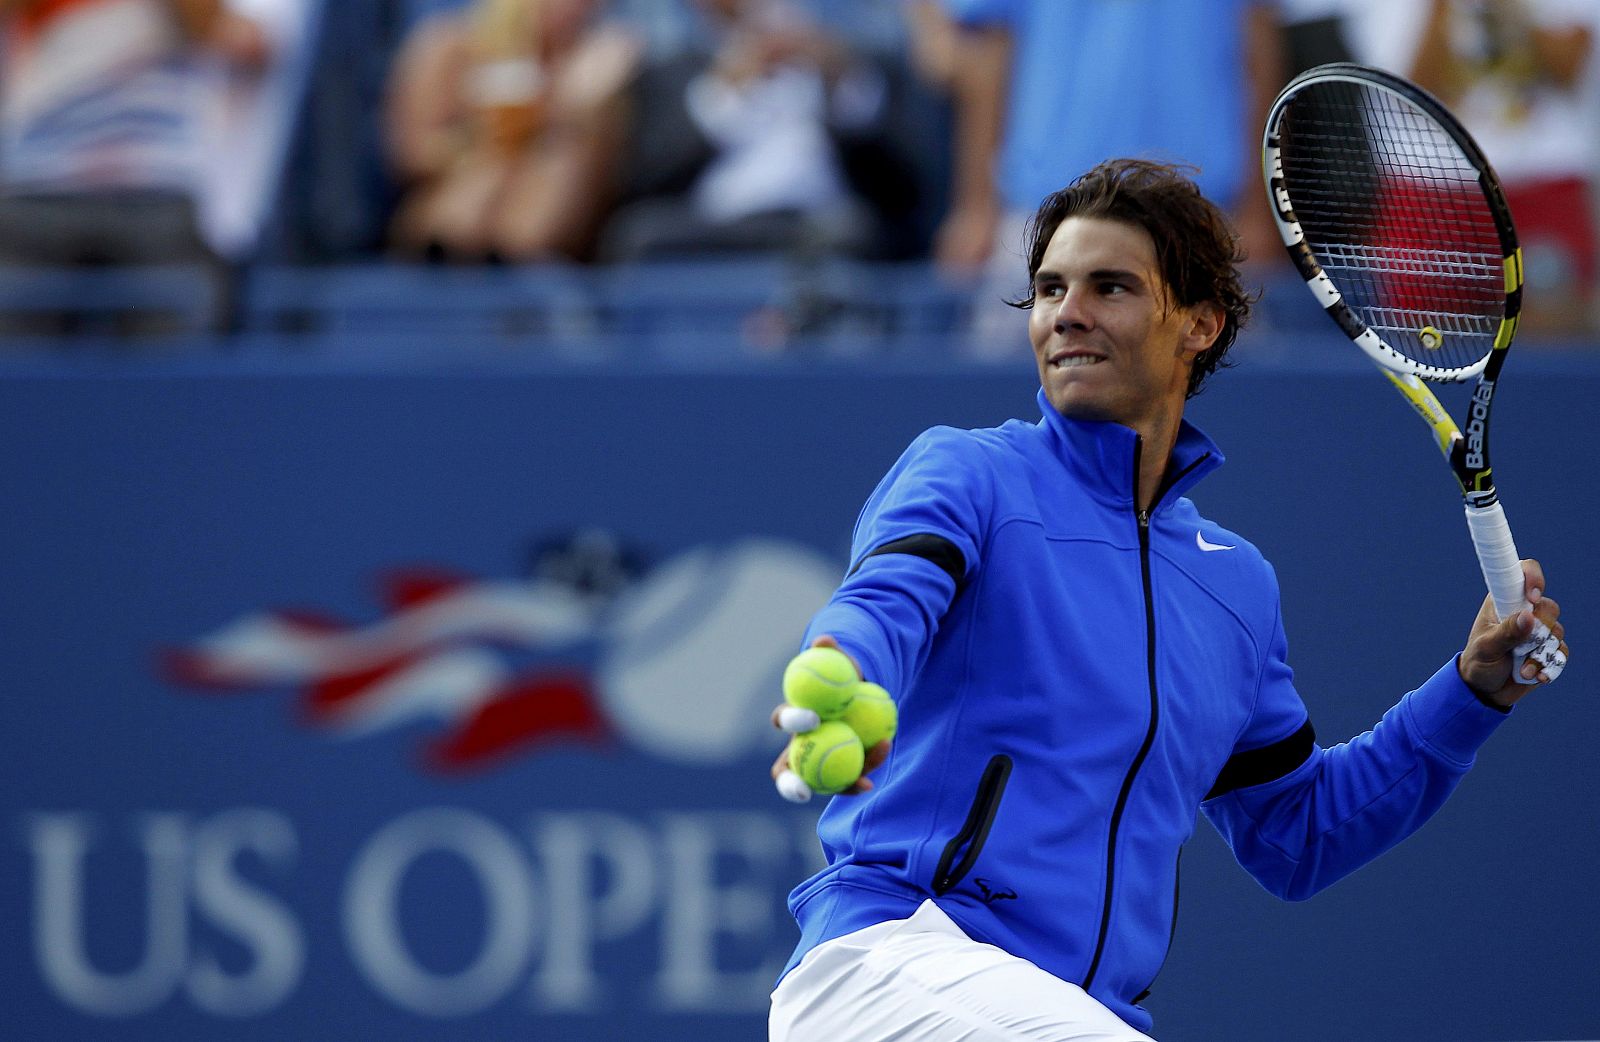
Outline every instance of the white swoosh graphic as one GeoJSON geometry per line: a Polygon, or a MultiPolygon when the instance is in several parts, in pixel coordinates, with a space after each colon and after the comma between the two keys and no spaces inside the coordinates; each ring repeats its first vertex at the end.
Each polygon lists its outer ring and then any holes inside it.
{"type": "Polygon", "coordinates": [[[361,627],[325,633],[307,631],[269,612],[252,613],[199,640],[192,650],[203,658],[207,674],[219,682],[249,684],[294,683],[358,671],[407,653],[435,651],[461,641],[498,641],[522,648],[558,647],[594,634],[593,612],[572,593],[547,582],[488,581],[477,583],[361,627]]]}
{"type": "Polygon", "coordinates": [[[1206,540],[1198,529],[1196,535],[1197,546],[1203,551],[1213,552],[1218,551],[1231,550],[1236,548],[1235,546],[1212,543],[1206,540]]]}

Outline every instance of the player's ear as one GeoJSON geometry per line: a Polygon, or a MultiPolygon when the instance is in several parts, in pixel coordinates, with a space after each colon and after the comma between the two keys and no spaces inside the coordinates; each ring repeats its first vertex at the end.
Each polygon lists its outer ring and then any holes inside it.
{"type": "Polygon", "coordinates": [[[1204,301],[1187,309],[1182,346],[1183,352],[1192,358],[1210,348],[1215,342],[1224,327],[1226,316],[1220,305],[1211,301],[1204,301]]]}

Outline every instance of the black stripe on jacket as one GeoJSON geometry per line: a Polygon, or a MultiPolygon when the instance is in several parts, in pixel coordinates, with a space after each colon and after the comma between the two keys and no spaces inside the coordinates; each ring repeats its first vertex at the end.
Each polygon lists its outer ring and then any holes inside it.
{"type": "Polygon", "coordinates": [[[1316,740],[1312,723],[1308,719],[1297,731],[1285,738],[1264,747],[1235,753],[1224,766],[1211,790],[1204,799],[1209,800],[1241,788],[1263,784],[1285,776],[1301,766],[1311,755],[1316,740]]]}
{"type": "Polygon", "coordinates": [[[956,594],[960,594],[966,583],[966,565],[963,554],[957,546],[949,540],[939,535],[923,533],[897,539],[871,550],[850,570],[849,575],[854,575],[870,557],[886,554],[908,554],[926,559],[950,576],[956,585],[956,594]]]}

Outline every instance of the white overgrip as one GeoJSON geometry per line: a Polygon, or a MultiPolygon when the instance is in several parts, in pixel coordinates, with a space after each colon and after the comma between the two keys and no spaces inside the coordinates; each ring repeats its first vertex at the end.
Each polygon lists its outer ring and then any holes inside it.
{"type": "Polygon", "coordinates": [[[1531,608],[1524,595],[1525,581],[1516,547],[1501,504],[1497,501],[1487,506],[1466,505],[1466,519],[1487,586],[1501,620],[1516,612],[1531,608]]]}
{"type": "MultiPolygon", "coordinates": [[[[1531,606],[1525,597],[1525,581],[1518,554],[1501,504],[1497,501],[1487,506],[1466,505],[1467,522],[1497,614],[1502,621],[1517,611],[1531,611],[1531,606]]],[[[1535,619],[1534,627],[1527,640],[1513,650],[1512,677],[1522,683],[1522,668],[1530,658],[1538,664],[1543,682],[1552,682],[1560,675],[1566,663],[1566,654],[1560,650],[1560,641],[1543,622],[1535,619]]]]}

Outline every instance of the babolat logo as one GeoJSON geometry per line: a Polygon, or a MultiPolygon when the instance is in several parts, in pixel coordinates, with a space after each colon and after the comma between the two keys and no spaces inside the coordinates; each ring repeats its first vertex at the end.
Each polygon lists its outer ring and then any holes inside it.
{"type": "Polygon", "coordinates": [[[1492,381],[1485,380],[1480,382],[1475,390],[1471,400],[1469,419],[1466,431],[1466,446],[1465,465],[1473,469],[1481,469],[1485,465],[1484,446],[1487,422],[1494,386],[1492,381]]]}

